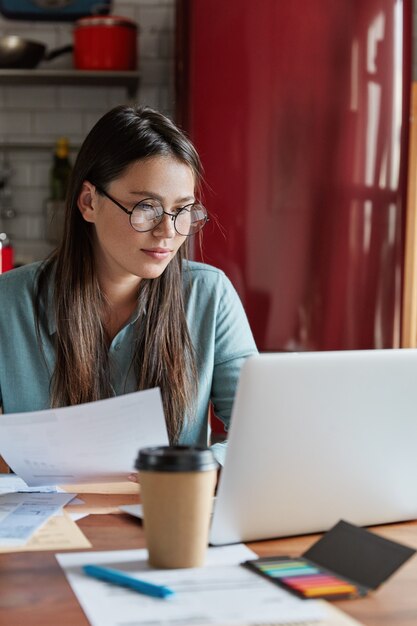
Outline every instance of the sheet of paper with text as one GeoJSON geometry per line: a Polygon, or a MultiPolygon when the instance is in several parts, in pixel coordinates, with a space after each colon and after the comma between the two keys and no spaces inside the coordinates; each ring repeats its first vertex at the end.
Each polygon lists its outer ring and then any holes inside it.
{"type": "Polygon", "coordinates": [[[41,411],[0,415],[0,454],[15,473],[30,486],[51,485],[88,482],[110,482],[125,481],[132,470],[139,448],[157,445],[168,445],[168,438],[160,391],[156,388],[85,404],[41,411]]]}

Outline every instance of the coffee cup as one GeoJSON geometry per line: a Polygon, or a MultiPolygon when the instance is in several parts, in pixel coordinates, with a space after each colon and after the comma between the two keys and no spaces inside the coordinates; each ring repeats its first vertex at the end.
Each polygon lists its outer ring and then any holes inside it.
{"type": "Polygon", "coordinates": [[[135,465],[139,473],[140,490],[143,509],[143,520],[150,565],[159,568],[179,568],[198,567],[203,565],[207,548],[209,529],[218,465],[210,449],[206,448],[183,446],[160,446],[140,449],[135,465]]]}

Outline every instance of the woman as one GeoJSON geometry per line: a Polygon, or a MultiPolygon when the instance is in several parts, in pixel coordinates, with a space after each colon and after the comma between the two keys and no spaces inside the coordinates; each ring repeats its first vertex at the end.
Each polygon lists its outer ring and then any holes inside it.
{"type": "MultiPolygon", "coordinates": [[[[208,407],[211,400],[215,412],[227,427],[240,368],[245,358],[257,351],[241,304],[229,281],[221,271],[206,265],[185,261],[188,239],[203,228],[208,218],[205,208],[198,202],[197,196],[201,175],[201,164],[193,145],[169,119],[152,109],[119,106],[105,114],[90,131],[81,148],[74,166],[68,194],[63,240],[57,250],[45,261],[20,268],[0,276],[0,399],[4,413],[30,411],[77,404],[156,386],[160,386],[170,441],[183,444],[207,445],[208,432],[208,407]]],[[[212,447],[220,463],[224,461],[223,443],[212,447]]]]}

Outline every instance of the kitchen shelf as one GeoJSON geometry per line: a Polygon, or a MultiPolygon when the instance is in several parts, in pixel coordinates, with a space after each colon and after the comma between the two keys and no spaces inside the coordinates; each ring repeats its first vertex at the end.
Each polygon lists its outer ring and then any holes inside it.
{"type": "MultiPolygon", "coordinates": [[[[8,138],[0,135],[0,155],[7,151],[21,151],[33,150],[40,151],[45,150],[49,152],[53,149],[56,144],[56,137],[46,137],[45,139],[33,140],[27,140],[26,138],[18,139],[15,138],[11,140],[8,138]]],[[[82,141],[71,141],[70,146],[70,151],[76,151],[81,147],[82,141]]]]}
{"type": "Polygon", "coordinates": [[[126,88],[129,98],[133,98],[137,92],[140,76],[139,72],[135,71],[100,71],[65,69],[0,69],[0,85],[63,85],[96,86],[122,86],[126,88]]]}

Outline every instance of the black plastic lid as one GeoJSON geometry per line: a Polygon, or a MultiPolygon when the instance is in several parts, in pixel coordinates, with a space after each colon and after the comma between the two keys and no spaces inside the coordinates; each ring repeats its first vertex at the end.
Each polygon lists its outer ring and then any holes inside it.
{"type": "Polygon", "coordinates": [[[135,464],[135,468],[141,471],[164,471],[175,472],[198,471],[210,471],[218,468],[218,464],[213,455],[212,451],[208,448],[188,446],[161,446],[157,447],[142,448],[139,452],[135,464]]]}

